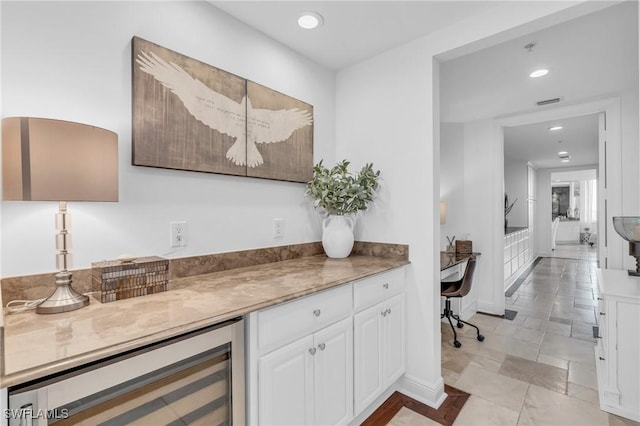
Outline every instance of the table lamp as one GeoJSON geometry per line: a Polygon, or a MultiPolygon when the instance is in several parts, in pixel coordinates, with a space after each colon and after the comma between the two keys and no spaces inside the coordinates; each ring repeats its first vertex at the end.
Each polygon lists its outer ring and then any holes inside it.
{"type": "Polygon", "coordinates": [[[89,304],[89,297],[76,292],[71,286],[72,274],[69,270],[72,266],[71,243],[69,231],[71,218],[67,208],[67,201],[118,201],[118,174],[117,133],[89,125],[59,120],[27,117],[12,117],[2,119],[2,199],[10,201],[59,201],[59,211],[56,215],[56,247],[58,251],[56,262],[58,272],[55,276],[55,291],[36,307],[36,312],[42,314],[65,312],[81,308],[89,304]]]}

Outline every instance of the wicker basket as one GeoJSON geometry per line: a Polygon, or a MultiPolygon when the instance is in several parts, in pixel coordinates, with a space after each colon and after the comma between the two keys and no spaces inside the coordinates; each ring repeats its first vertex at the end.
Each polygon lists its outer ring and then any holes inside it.
{"type": "Polygon", "coordinates": [[[470,254],[473,252],[472,249],[472,241],[468,240],[456,240],[455,244],[456,246],[456,253],[459,254],[470,254]]]}
{"type": "Polygon", "coordinates": [[[92,290],[98,293],[95,297],[104,303],[166,291],[168,287],[168,260],[156,256],[139,258],[130,262],[114,261],[108,261],[92,263],[92,290]]]}

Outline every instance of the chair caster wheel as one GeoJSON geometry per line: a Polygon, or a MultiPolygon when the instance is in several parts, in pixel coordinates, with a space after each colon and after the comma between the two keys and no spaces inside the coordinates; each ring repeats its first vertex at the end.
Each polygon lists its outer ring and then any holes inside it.
{"type": "Polygon", "coordinates": [[[461,323],[457,323],[457,327],[459,328],[463,328],[464,324],[460,322],[461,323]]]}
{"type": "Polygon", "coordinates": [[[485,337],[482,335],[478,335],[477,338],[477,340],[481,342],[484,341],[485,337]]]}
{"type": "Polygon", "coordinates": [[[456,348],[460,348],[462,346],[460,342],[456,340],[455,342],[454,340],[454,345],[456,348]]]}

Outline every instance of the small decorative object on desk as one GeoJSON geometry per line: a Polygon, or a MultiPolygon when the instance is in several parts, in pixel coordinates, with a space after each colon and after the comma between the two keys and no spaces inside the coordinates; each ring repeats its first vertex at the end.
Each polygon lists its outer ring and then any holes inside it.
{"type": "Polygon", "coordinates": [[[166,291],[168,287],[168,274],[169,260],[153,256],[147,257],[98,262],[92,263],[92,291],[99,293],[95,297],[104,303],[166,291]]]}
{"type": "Polygon", "coordinates": [[[470,240],[457,240],[456,243],[456,253],[459,254],[472,254],[472,241],[470,240]]]}
{"type": "Polygon", "coordinates": [[[451,238],[447,236],[446,239],[447,237],[448,244],[446,248],[446,252],[450,253],[454,253],[455,251],[454,243],[455,239],[455,235],[451,237],[451,238]]]}

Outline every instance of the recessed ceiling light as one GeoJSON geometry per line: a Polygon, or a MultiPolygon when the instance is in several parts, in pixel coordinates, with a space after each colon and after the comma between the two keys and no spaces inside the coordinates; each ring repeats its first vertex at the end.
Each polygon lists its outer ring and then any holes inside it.
{"type": "Polygon", "coordinates": [[[549,127],[548,130],[553,131],[559,130],[563,129],[563,126],[551,126],[553,127],[549,127]]]}
{"type": "Polygon", "coordinates": [[[547,75],[549,71],[546,69],[540,69],[533,71],[530,75],[530,77],[534,78],[541,77],[547,75]]]}
{"type": "Polygon", "coordinates": [[[560,151],[562,152],[558,152],[559,157],[560,156],[569,154],[568,153],[567,151],[560,151]]]}
{"type": "Polygon", "coordinates": [[[323,24],[323,19],[321,15],[315,12],[304,12],[299,15],[297,22],[299,26],[304,29],[313,29],[323,24]]]}

